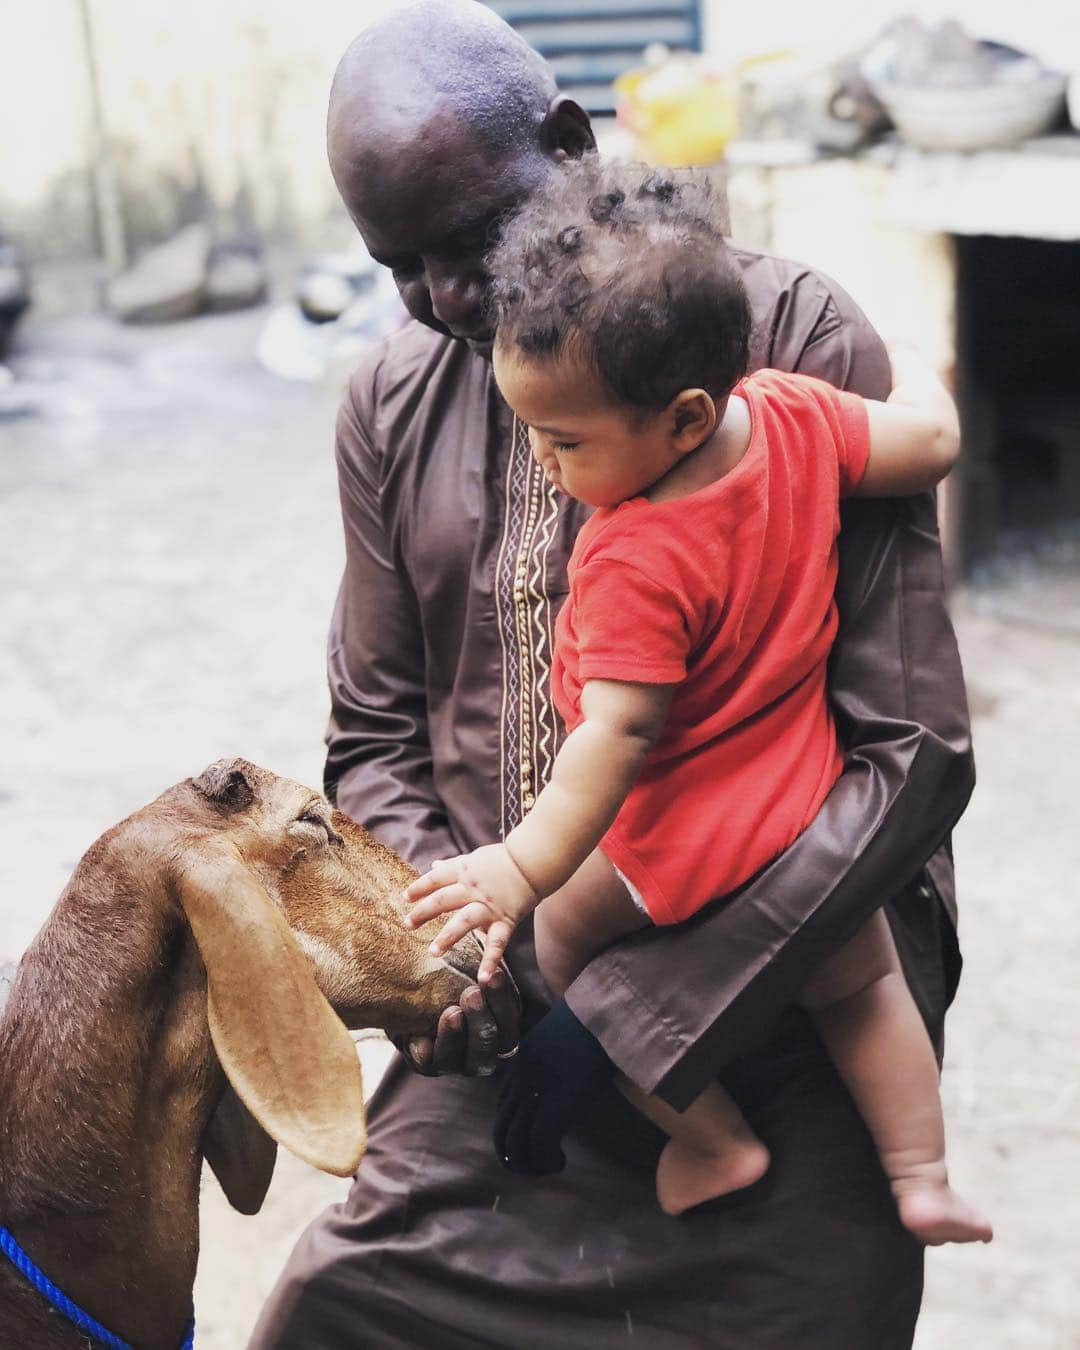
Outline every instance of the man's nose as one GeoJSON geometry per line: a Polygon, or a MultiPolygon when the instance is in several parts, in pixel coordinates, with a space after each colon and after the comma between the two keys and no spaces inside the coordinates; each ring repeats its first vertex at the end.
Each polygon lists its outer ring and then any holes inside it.
{"type": "Polygon", "coordinates": [[[435,317],[453,332],[467,336],[477,331],[482,326],[485,304],[485,291],[482,277],[477,271],[448,273],[435,272],[428,268],[428,283],[432,307],[435,317]]]}

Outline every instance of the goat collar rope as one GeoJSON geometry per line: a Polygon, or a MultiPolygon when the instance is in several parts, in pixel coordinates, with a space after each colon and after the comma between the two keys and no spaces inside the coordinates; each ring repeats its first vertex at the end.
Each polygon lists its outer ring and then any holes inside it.
{"type": "MultiPolygon", "coordinates": [[[[0,1251],[29,1283],[40,1292],[53,1307],[85,1334],[110,1350],[135,1350],[130,1344],[108,1330],[60,1290],[30,1258],[6,1227],[0,1226],[0,1251]]],[[[187,1328],[179,1350],[193,1350],[195,1326],[193,1316],[187,1328]]]]}

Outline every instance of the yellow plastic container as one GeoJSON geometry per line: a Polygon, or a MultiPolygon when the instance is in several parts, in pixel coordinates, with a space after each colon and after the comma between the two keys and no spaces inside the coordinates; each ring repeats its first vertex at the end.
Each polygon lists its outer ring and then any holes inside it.
{"type": "Polygon", "coordinates": [[[636,68],[617,78],[614,86],[618,97],[617,118],[635,137],[639,157],[648,163],[676,167],[714,163],[722,159],[726,145],[737,135],[736,86],[733,76],[707,69],[693,59],[675,58],[661,66],[636,68]]]}

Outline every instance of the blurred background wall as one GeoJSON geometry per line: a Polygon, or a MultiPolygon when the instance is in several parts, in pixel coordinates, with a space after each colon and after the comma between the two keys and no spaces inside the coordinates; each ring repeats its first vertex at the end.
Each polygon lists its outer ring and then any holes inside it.
{"type": "MultiPolygon", "coordinates": [[[[111,145],[126,240],[132,250],[165,237],[178,226],[211,215],[231,230],[249,228],[316,246],[338,241],[343,219],[324,160],[323,125],[327,89],[337,57],[353,34],[401,0],[188,0],[183,5],[131,4],[129,0],[46,0],[8,13],[0,45],[0,228],[24,242],[36,258],[89,257],[97,250],[92,181],[96,137],[91,86],[91,49],[96,67],[104,129],[111,145]]],[[[848,50],[873,37],[899,10],[893,0],[833,0],[824,8],[797,0],[778,0],[766,5],[703,0],[704,49],[720,63],[779,48],[836,49],[839,35],[848,50]]],[[[931,21],[953,16],[981,35],[1018,45],[1058,67],[1080,69],[1080,24],[1068,20],[1063,0],[1035,0],[1020,6],[1001,0],[923,0],[907,9],[931,21]]]]}
{"type": "Polygon", "coordinates": [[[930,23],[954,18],[980,36],[1024,48],[1053,66],[1075,67],[1080,57],[1080,26],[1069,18],[1067,0],[1036,0],[1022,5],[1003,0],[920,0],[899,4],[894,0],[829,0],[819,5],[800,0],[772,0],[766,4],[735,3],[731,0],[704,0],[705,34],[709,49],[731,60],[778,47],[835,48],[842,33],[844,45],[852,48],[870,39],[898,13],[910,13],[930,23]]]}
{"type": "Polygon", "coordinates": [[[38,6],[22,6],[0,45],[0,219],[38,257],[90,256],[98,247],[91,190],[95,140],[89,43],[95,53],[102,115],[120,185],[126,237],[135,249],[210,211],[232,225],[317,241],[339,208],[325,162],[323,132],[328,86],[337,57],[361,26],[392,6],[392,0],[310,0],[302,5],[278,0],[188,0],[182,5],[131,4],[128,0],[46,0],[38,6]]]}

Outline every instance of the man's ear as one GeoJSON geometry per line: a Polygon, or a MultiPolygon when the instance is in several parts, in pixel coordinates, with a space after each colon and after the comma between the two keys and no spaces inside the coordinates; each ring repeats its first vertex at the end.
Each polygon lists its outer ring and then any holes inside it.
{"type": "Polygon", "coordinates": [[[671,418],[672,433],[680,454],[684,454],[696,449],[714,433],[723,410],[718,408],[711,395],[702,388],[682,390],[670,403],[667,410],[671,418]]]}
{"type": "Polygon", "coordinates": [[[579,104],[565,95],[559,94],[552,99],[541,130],[542,144],[547,153],[558,159],[579,159],[583,154],[596,150],[596,143],[589,116],[579,104]]]}

